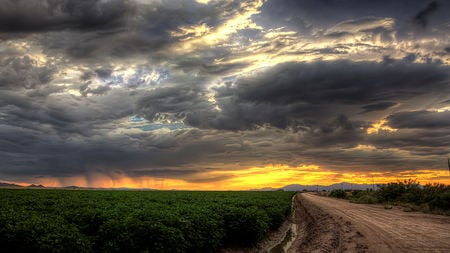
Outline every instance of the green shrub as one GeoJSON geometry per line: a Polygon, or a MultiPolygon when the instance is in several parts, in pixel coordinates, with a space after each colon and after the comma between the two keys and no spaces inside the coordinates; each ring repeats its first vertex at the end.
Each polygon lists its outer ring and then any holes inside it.
{"type": "Polygon", "coordinates": [[[335,198],[339,198],[343,199],[346,198],[346,192],[344,190],[340,189],[334,189],[336,190],[332,190],[330,193],[330,196],[335,198]]]}
{"type": "Polygon", "coordinates": [[[373,204],[378,203],[378,199],[375,197],[371,195],[367,194],[363,195],[361,195],[357,198],[353,198],[351,202],[355,203],[368,204],[373,204]]]}
{"type": "Polygon", "coordinates": [[[440,209],[446,211],[450,210],[450,191],[446,191],[446,192],[441,193],[434,198],[434,199],[430,201],[429,205],[432,210],[436,209],[440,209]]]}
{"type": "Polygon", "coordinates": [[[410,210],[436,211],[439,210],[444,212],[437,212],[440,213],[450,213],[450,186],[441,184],[428,184],[422,187],[416,180],[408,179],[410,180],[401,181],[394,183],[390,183],[378,186],[378,190],[374,193],[380,202],[396,202],[409,204],[410,210]]]}

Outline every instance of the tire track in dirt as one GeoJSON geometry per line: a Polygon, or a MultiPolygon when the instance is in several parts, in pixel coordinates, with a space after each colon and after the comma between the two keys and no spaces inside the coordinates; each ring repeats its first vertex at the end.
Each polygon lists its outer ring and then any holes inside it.
{"type": "Polygon", "coordinates": [[[299,229],[297,238],[288,252],[365,252],[369,253],[410,252],[450,252],[450,217],[430,214],[405,212],[397,209],[386,210],[380,205],[353,204],[347,201],[324,197],[311,194],[297,194],[295,201],[295,220],[299,229]]]}
{"type": "Polygon", "coordinates": [[[337,219],[327,212],[315,205],[301,194],[297,194],[295,201],[295,211],[294,222],[298,224],[298,235],[291,248],[287,251],[290,253],[298,252],[305,253],[323,253],[346,252],[356,252],[361,253],[366,252],[367,247],[365,243],[362,235],[354,230],[351,223],[339,218],[337,219]]]}

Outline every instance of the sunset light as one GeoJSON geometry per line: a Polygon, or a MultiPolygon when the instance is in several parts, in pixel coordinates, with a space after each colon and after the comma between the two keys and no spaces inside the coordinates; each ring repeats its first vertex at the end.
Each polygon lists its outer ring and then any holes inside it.
{"type": "Polygon", "coordinates": [[[177,189],[182,190],[237,190],[264,189],[268,186],[274,189],[281,188],[287,185],[298,184],[309,186],[318,185],[317,181],[322,185],[329,185],[341,182],[349,182],[357,184],[377,185],[392,182],[397,182],[412,179],[417,179],[421,184],[436,183],[441,183],[450,184],[450,176],[446,170],[410,170],[390,172],[346,172],[326,170],[314,165],[291,167],[287,165],[271,165],[264,167],[256,167],[239,170],[228,170],[206,173],[197,175],[198,179],[192,179],[188,181],[180,179],[161,178],[151,177],[132,177],[120,174],[108,174],[94,173],[86,177],[52,178],[42,178],[36,181],[39,184],[45,185],[49,187],[65,187],[70,186],[110,188],[129,188],[146,189],[169,190],[177,189]]]}

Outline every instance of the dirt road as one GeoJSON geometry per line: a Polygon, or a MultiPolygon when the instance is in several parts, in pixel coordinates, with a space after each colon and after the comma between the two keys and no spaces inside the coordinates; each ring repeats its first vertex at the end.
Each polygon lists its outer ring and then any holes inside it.
{"type": "Polygon", "coordinates": [[[365,252],[369,253],[376,252],[384,253],[415,252],[450,252],[450,217],[412,212],[405,212],[397,208],[387,209],[379,205],[352,204],[347,201],[324,197],[311,194],[297,194],[296,199],[295,223],[298,223],[299,231],[298,236],[289,252],[365,252]]]}

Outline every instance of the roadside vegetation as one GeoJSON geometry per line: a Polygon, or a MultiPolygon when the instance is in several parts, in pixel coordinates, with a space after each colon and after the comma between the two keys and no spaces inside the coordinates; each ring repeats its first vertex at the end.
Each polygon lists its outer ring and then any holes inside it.
{"type": "Polygon", "coordinates": [[[346,190],[338,189],[330,192],[329,196],[338,198],[347,199],[354,203],[374,204],[377,203],[385,204],[387,209],[391,205],[398,205],[403,206],[405,211],[419,211],[450,215],[450,185],[438,184],[430,184],[422,185],[416,180],[409,179],[409,180],[395,182],[386,184],[378,185],[376,190],[369,189],[365,190],[346,190]]]}
{"type": "Polygon", "coordinates": [[[265,237],[269,231],[278,228],[291,212],[291,199],[294,192],[201,192],[161,191],[110,191],[88,190],[60,190],[0,189],[0,244],[3,252],[163,252],[216,252],[223,247],[250,247],[255,245],[265,237]]]}

